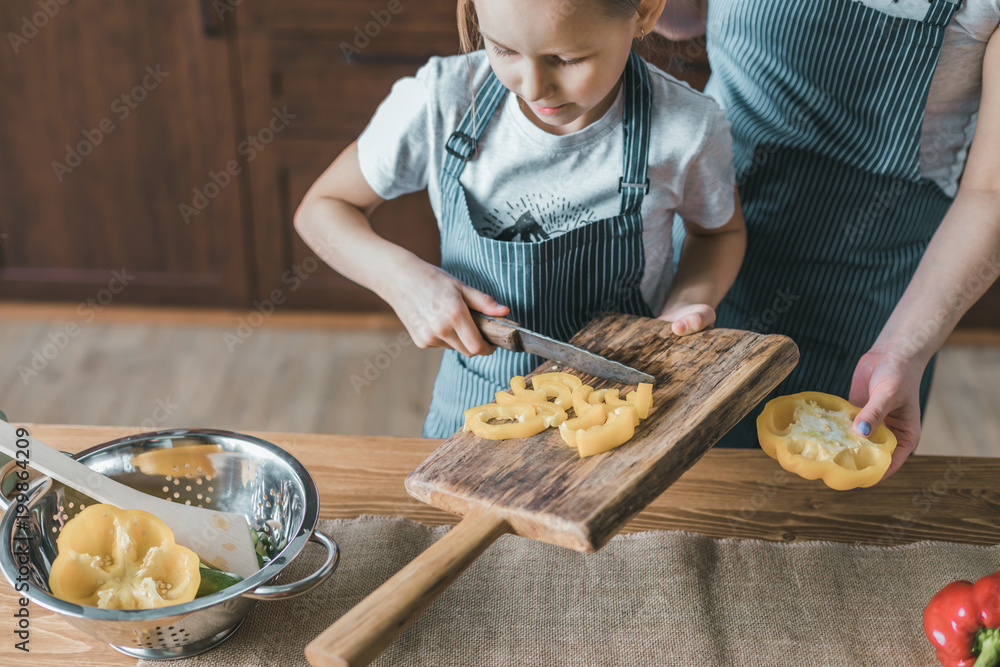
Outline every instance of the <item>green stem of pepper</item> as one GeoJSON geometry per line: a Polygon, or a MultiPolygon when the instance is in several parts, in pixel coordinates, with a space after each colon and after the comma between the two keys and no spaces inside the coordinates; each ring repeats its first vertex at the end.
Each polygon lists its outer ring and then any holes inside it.
{"type": "Polygon", "coordinates": [[[973,667],[996,667],[1000,662],[1000,628],[988,628],[982,630],[977,633],[974,644],[973,651],[978,657],[973,667]]]}

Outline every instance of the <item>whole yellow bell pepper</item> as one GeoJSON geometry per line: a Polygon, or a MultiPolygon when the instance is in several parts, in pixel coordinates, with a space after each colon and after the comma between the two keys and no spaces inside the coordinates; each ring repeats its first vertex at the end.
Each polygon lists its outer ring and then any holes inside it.
{"type": "Polygon", "coordinates": [[[821,479],[832,489],[843,490],[872,486],[880,480],[888,468],[897,440],[884,422],[867,438],[854,433],[853,421],[861,409],[839,397],[818,392],[803,392],[776,398],[768,402],[757,420],[758,437],[762,449],[785,469],[807,479],[821,479]]]}
{"type": "Polygon", "coordinates": [[[81,605],[123,610],[150,609],[189,602],[195,598],[201,581],[198,556],[191,550],[175,543],[173,533],[166,524],[152,514],[139,510],[122,510],[107,503],[87,507],[64,526],[57,540],[58,554],[50,570],[49,585],[54,597],[81,605]]]}

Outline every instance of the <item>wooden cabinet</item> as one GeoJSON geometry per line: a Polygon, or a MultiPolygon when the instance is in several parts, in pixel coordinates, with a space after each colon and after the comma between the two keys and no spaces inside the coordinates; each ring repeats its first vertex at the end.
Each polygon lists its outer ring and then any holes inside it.
{"type": "Polygon", "coordinates": [[[230,64],[226,38],[207,36],[197,0],[171,2],[6,0],[0,4],[0,27],[5,37],[0,53],[0,212],[0,297],[22,299],[146,303],[160,304],[235,305],[246,303],[253,292],[239,179],[232,176],[223,188],[211,182],[236,157],[233,128],[234,109],[229,89],[230,64]],[[180,206],[194,202],[196,189],[207,190],[204,210],[185,221],[180,206]]]}
{"type": "MultiPolygon", "coordinates": [[[[388,310],[376,296],[319,263],[293,229],[293,213],[310,184],[360,132],[397,79],[412,74],[432,55],[451,55],[459,51],[453,0],[182,0],[166,3],[95,0],[62,4],[62,0],[7,0],[0,5],[0,27],[9,42],[0,49],[0,211],[0,298],[85,301],[96,298],[126,303],[252,307],[281,290],[282,307],[349,311],[388,310]]],[[[439,236],[425,192],[383,204],[371,218],[374,229],[431,262],[439,260],[439,236]]],[[[643,56],[700,90],[710,74],[702,39],[670,44],[650,36],[643,56]]],[[[1000,328],[1000,287],[995,286],[963,320],[963,325],[1000,328]]]]}
{"type": "MultiPolygon", "coordinates": [[[[377,296],[315,261],[313,253],[295,233],[292,223],[294,211],[310,185],[346,146],[358,137],[397,79],[413,74],[431,56],[457,53],[458,40],[451,3],[414,4],[412,0],[324,2],[317,0],[297,0],[278,9],[273,3],[246,3],[237,11],[243,99],[248,133],[265,126],[278,108],[295,117],[249,168],[260,298],[281,289],[290,306],[347,310],[380,310],[388,308],[377,296]],[[296,274],[308,275],[308,279],[294,280],[296,274]]],[[[373,228],[389,240],[401,244],[430,262],[439,262],[439,235],[426,193],[417,193],[383,204],[371,218],[373,228]]]]}

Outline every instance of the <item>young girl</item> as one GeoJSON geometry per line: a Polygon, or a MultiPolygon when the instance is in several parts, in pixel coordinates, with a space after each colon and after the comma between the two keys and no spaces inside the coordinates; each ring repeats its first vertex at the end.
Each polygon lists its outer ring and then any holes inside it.
{"type": "Polygon", "coordinates": [[[469,310],[510,318],[530,329],[566,341],[602,309],[669,320],[678,335],[712,326],[715,308],[735,279],[745,250],[745,227],[735,191],[729,126],[715,102],[644,62],[631,48],[651,32],[666,0],[459,0],[458,13],[465,55],[431,59],[414,77],[399,80],[359,139],[339,156],[307,193],[295,217],[296,230],[326,263],[389,302],[419,347],[446,347],[423,432],[425,437],[448,437],[460,427],[464,409],[487,402],[515,376],[528,373],[542,361],[535,356],[491,348],[474,325],[469,310]],[[442,267],[433,266],[373,233],[366,217],[383,201],[426,188],[440,228],[442,267]],[[687,236],[675,278],[670,227],[675,213],[683,219],[687,236]]]}

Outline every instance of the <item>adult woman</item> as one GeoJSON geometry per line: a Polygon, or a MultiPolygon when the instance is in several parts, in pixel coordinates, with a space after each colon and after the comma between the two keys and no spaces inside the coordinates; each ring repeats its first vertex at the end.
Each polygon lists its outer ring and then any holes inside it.
{"type": "MultiPolygon", "coordinates": [[[[1000,274],[1000,99],[1000,2],[993,0],[883,0],[817,0],[806,3],[743,0],[676,0],[664,13],[657,30],[677,40],[705,30],[712,77],[705,91],[721,102],[733,127],[735,169],[748,229],[747,259],[733,288],[718,309],[716,325],[788,334],[801,346],[801,364],[774,394],[813,389],[841,395],[862,408],[854,427],[864,436],[884,421],[900,440],[887,476],[895,472],[920,441],[920,414],[926,400],[935,354],[958,320],[1000,274]]],[[[753,446],[753,413],[724,439],[724,446],[753,446]]]]}

